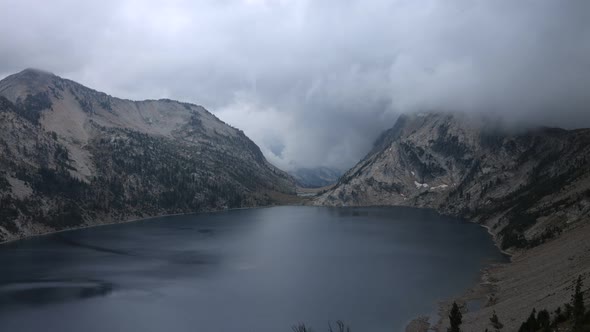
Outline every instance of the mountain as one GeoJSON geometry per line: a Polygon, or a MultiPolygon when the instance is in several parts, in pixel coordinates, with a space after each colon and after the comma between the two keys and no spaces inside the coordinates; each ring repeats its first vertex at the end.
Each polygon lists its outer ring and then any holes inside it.
{"type": "Polygon", "coordinates": [[[304,188],[317,188],[322,187],[336,183],[343,172],[330,168],[326,167],[318,167],[314,168],[298,168],[288,173],[294,177],[298,185],[304,188]]]}
{"type": "Polygon", "coordinates": [[[502,249],[518,249],[534,247],[587,220],[590,215],[590,129],[568,130],[551,128],[511,129],[492,119],[464,114],[433,113],[401,116],[393,127],[384,133],[377,141],[372,151],[354,167],[343,175],[335,186],[317,198],[314,204],[339,206],[398,205],[433,208],[443,213],[467,218],[487,226],[501,244],[502,249]]]}
{"type": "Polygon", "coordinates": [[[441,307],[440,321],[434,326],[435,330],[446,331],[451,304],[455,301],[464,308],[462,331],[482,331],[490,328],[490,316],[497,314],[507,331],[516,331],[534,308],[553,312],[571,301],[572,284],[578,276],[590,276],[590,188],[590,129],[568,130],[552,128],[511,128],[492,118],[465,114],[431,113],[401,116],[393,127],[380,137],[366,157],[341,177],[336,185],[314,199],[313,204],[335,206],[400,205],[437,209],[441,213],[468,219],[487,227],[500,247],[511,255],[509,264],[493,264],[482,270],[481,282],[441,307]],[[469,303],[481,303],[478,309],[469,308],[469,303]]]}
{"type": "Polygon", "coordinates": [[[117,98],[40,70],[28,69],[0,81],[0,241],[57,230],[159,215],[272,204],[294,193],[296,185],[291,177],[269,163],[255,144],[240,130],[230,127],[201,106],[169,100],[132,101],[117,98]]]}

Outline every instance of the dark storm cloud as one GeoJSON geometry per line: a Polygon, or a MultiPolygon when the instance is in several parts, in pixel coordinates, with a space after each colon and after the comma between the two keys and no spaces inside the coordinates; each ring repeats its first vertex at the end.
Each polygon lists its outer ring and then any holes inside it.
{"type": "Polygon", "coordinates": [[[206,106],[227,122],[242,129],[258,143],[271,161],[282,167],[319,166],[348,167],[365,154],[376,136],[391,125],[400,112],[439,110],[497,113],[515,121],[571,127],[590,126],[590,1],[511,0],[485,1],[384,0],[310,1],[301,0],[107,1],[96,2],[3,0],[0,4],[0,74],[6,75],[28,67],[43,68],[119,97],[138,99],[167,97],[195,102],[206,106]]]}

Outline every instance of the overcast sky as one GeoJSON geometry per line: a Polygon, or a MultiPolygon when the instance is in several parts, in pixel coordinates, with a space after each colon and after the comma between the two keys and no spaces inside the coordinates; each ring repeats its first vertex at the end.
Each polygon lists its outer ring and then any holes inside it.
{"type": "Polygon", "coordinates": [[[118,97],[137,99],[171,98],[201,104],[230,124],[244,130],[262,149],[269,160],[283,168],[323,166],[347,168],[363,156],[381,131],[392,126],[398,113],[435,110],[497,113],[515,120],[569,127],[590,126],[590,1],[542,0],[431,1],[427,0],[206,0],[199,1],[109,0],[96,1],[61,0],[0,0],[0,77],[31,67],[47,70],[118,97]]]}

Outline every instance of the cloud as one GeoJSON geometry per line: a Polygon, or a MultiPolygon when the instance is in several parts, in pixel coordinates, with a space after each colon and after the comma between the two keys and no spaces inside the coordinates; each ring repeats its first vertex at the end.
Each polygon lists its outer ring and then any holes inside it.
{"type": "Polygon", "coordinates": [[[27,67],[43,68],[116,96],[135,99],[166,97],[199,103],[210,109],[225,121],[244,130],[261,148],[269,160],[283,168],[323,166],[348,168],[365,154],[381,131],[391,127],[399,113],[429,110],[453,110],[469,112],[495,113],[519,122],[570,127],[590,126],[590,2],[583,0],[561,1],[543,0],[499,1],[469,0],[446,1],[424,0],[325,0],[204,0],[200,1],[108,0],[99,2],[58,0],[49,3],[39,0],[9,0],[0,2],[0,74],[7,75],[27,67]]]}

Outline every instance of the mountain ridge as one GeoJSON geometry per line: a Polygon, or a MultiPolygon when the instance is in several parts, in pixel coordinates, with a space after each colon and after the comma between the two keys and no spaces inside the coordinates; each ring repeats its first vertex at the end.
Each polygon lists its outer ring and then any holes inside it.
{"type": "MultiPolygon", "coordinates": [[[[515,230],[506,230],[517,217],[508,214],[519,212],[518,217],[539,219],[551,214],[546,206],[542,209],[533,202],[522,202],[529,196],[544,198],[550,207],[555,208],[555,203],[548,196],[559,194],[558,188],[542,189],[543,183],[564,186],[577,182],[569,191],[568,207],[574,209],[575,201],[587,202],[586,192],[590,191],[590,173],[586,168],[590,159],[590,129],[567,130],[556,128],[538,128],[522,130],[507,130],[488,123],[480,118],[463,114],[429,113],[430,114],[402,116],[392,128],[384,133],[376,142],[375,147],[356,165],[342,176],[334,187],[315,200],[318,205],[404,205],[433,208],[442,212],[471,219],[490,227],[493,234],[500,237],[503,249],[522,248],[543,241],[536,232],[532,227],[536,222],[530,220],[515,230]],[[557,155],[567,156],[573,163],[556,158],[557,155]],[[493,212],[500,207],[504,208],[501,213],[493,212]]],[[[542,232],[554,226],[560,229],[567,228],[567,223],[555,221],[537,229],[542,232]]],[[[588,210],[585,206],[581,211],[570,213],[580,219],[588,210]]]]}
{"type": "Polygon", "coordinates": [[[295,194],[295,180],[266,160],[258,146],[241,131],[226,124],[201,106],[166,99],[138,101],[120,99],[44,71],[28,69],[0,80],[0,166],[0,203],[3,212],[0,216],[0,241],[58,230],[165,214],[184,213],[274,204],[295,194]]]}

